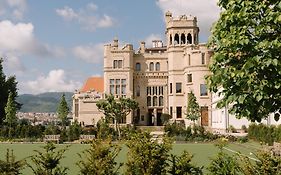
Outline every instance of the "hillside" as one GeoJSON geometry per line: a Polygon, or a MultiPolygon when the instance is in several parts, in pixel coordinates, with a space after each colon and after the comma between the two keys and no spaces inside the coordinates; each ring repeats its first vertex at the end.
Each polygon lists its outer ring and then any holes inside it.
{"type": "Polygon", "coordinates": [[[39,94],[37,95],[27,94],[19,95],[19,98],[18,96],[17,101],[23,105],[20,111],[21,112],[56,112],[58,104],[63,93],[65,94],[65,97],[68,104],[71,110],[72,104],[72,97],[73,93],[71,92],[48,92],[46,93],[39,94]]]}

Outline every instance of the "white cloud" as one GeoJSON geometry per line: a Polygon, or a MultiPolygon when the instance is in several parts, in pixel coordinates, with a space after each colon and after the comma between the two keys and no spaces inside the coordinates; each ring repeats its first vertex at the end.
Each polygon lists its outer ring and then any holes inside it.
{"type": "Polygon", "coordinates": [[[152,41],[155,40],[162,40],[163,42],[163,39],[161,35],[159,34],[153,34],[149,35],[148,37],[146,37],[144,41],[145,41],[146,45],[146,47],[152,47],[152,41]]]}
{"type": "Polygon", "coordinates": [[[17,55],[24,54],[30,54],[42,56],[59,56],[63,55],[63,51],[61,48],[53,47],[48,46],[47,44],[41,43],[35,38],[34,33],[34,27],[32,23],[17,23],[15,24],[8,20],[4,20],[6,21],[0,21],[0,51],[4,53],[13,53],[17,55]]]}
{"type": "Polygon", "coordinates": [[[73,49],[73,53],[76,57],[81,59],[87,62],[92,63],[101,63],[103,59],[103,52],[104,44],[100,43],[95,45],[91,44],[82,46],[77,46],[74,48],[73,49]]]}
{"type": "Polygon", "coordinates": [[[206,39],[210,34],[210,29],[213,23],[218,19],[220,10],[218,6],[217,5],[217,0],[158,0],[156,3],[164,13],[168,11],[172,12],[173,16],[177,16],[185,14],[188,15],[196,16],[198,21],[198,24],[200,28],[200,36],[202,36],[206,39]]]}
{"type": "Polygon", "coordinates": [[[27,92],[29,93],[36,94],[44,92],[64,92],[62,91],[72,92],[76,89],[79,89],[82,85],[82,83],[77,81],[69,80],[66,75],[66,73],[65,71],[61,69],[56,69],[58,70],[52,70],[45,76],[39,76],[36,80],[32,81],[28,81],[22,84],[22,87],[23,93],[27,92]]]}
{"type": "Polygon", "coordinates": [[[95,11],[99,8],[98,7],[97,5],[93,3],[89,3],[87,6],[88,9],[94,11],[95,11]]]}
{"type": "Polygon", "coordinates": [[[90,30],[88,31],[93,31],[97,28],[107,28],[113,26],[114,22],[113,18],[105,14],[102,15],[102,16],[94,12],[96,12],[98,8],[94,3],[90,3],[84,8],[80,9],[77,11],[67,6],[64,7],[60,9],[56,9],[56,11],[57,15],[61,16],[64,20],[68,21],[72,21],[77,23],[81,25],[83,29],[90,30]]]}
{"type": "Polygon", "coordinates": [[[8,72],[9,75],[14,75],[15,73],[19,74],[23,73],[26,69],[26,68],[21,61],[19,57],[13,54],[7,53],[8,54],[2,53],[0,53],[0,57],[4,59],[4,67],[7,67],[8,70],[13,70],[8,72]]]}
{"type": "Polygon", "coordinates": [[[72,8],[65,6],[67,7],[65,7],[62,9],[56,9],[56,13],[60,16],[63,17],[64,20],[70,20],[68,21],[73,20],[79,18],[79,15],[75,12],[74,11],[72,8]]]}
{"type": "Polygon", "coordinates": [[[11,17],[15,19],[21,20],[24,16],[25,13],[27,9],[27,5],[26,0],[1,0],[0,5],[0,15],[5,15],[7,17],[11,17]]]}

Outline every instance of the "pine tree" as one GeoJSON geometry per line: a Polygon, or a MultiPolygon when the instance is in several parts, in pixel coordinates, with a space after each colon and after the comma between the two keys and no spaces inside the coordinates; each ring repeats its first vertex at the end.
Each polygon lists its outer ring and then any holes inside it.
{"type": "Polygon", "coordinates": [[[67,103],[65,99],[65,94],[63,94],[61,98],[61,100],[58,107],[57,111],[58,115],[58,117],[61,121],[63,127],[65,128],[65,127],[68,123],[67,116],[69,112],[69,108],[67,103]]]}
{"type": "Polygon", "coordinates": [[[12,92],[12,99],[17,109],[20,109],[21,105],[22,104],[17,103],[15,100],[18,95],[17,90],[17,83],[15,75],[7,78],[4,73],[3,70],[3,65],[2,67],[3,60],[4,59],[0,58],[0,124],[2,124],[2,123],[5,118],[5,107],[7,103],[9,94],[9,92],[12,92]]]}
{"type": "Polygon", "coordinates": [[[186,118],[194,122],[194,121],[198,120],[198,117],[199,119],[201,115],[200,112],[200,108],[198,102],[197,104],[197,100],[193,92],[191,91],[188,95],[188,100],[187,109],[186,118]]]}
{"type": "Polygon", "coordinates": [[[13,98],[13,95],[11,91],[9,94],[9,95],[7,103],[5,108],[5,112],[6,116],[5,121],[9,127],[9,137],[11,137],[11,134],[12,128],[15,124],[17,122],[16,111],[16,107],[14,102],[12,98],[13,98]]]}

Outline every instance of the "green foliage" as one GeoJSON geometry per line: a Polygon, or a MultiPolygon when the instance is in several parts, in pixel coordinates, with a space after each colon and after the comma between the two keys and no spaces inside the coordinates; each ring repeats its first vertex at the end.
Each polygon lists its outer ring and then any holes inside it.
{"type": "Polygon", "coordinates": [[[21,174],[21,170],[23,170],[26,165],[26,161],[24,160],[16,160],[16,159],[13,153],[13,151],[12,149],[11,154],[9,149],[7,149],[6,158],[5,160],[0,160],[0,174],[3,175],[17,175],[21,174]]]}
{"type": "Polygon", "coordinates": [[[120,97],[119,99],[115,99],[113,95],[109,95],[105,97],[107,98],[106,99],[98,101],[96,105],[97,105],[98,109],[104,113],[106,122],[107,121],[114,120],[115,125],[115,129],[118,133],[118,137],[120,137],[120,129],[119,124],[121,123],[122,119],[126,119],[126,117],[132,110],[136,110],[138,107],[138,103],[134,100],[133,99],[120,97]]]}
{"type": "Polygon", "coordinates": [[[15,101],[16,97],[18,96],[17,89],[17,82],[15,76],[12,76],[7,78],[4,73],[3,70],[3,65],[2,67],[3,60],[4,59],[0,58],[0,124],[2,124],[3,120],[4,120],[6,115],[5,111],[5,107],[7,103],[9,94],[11,91],[12,95],[11,100],[15,105],[16,109],[20,109],[21,105],[15,101]]]}
{"type": "Polygon", "coordinates": [[[58,117],[61,121],[63,127],[65,127],[68,123],[67,115],[69,114],[69,108],[65,99],[65,95],[63,94],[61,98],[61,100],[58,106],[57,113],[58,113],[58,117]]]}
{"type": "Polygon", "coordinates": [[[237,132],[236,128],[232,125],[230,125],[228,129],[231,133],[237,133],[237,132]]]}
{"type": "Polygon", "coordinates": [[[238,175],[239,173],[239,167],[237,161],[231,156],[223,152],[219,152],[217,156],[216,157],[211,159],[211,164],[207,168],[211,175],[238,175]]]}
{"type": "Polygon", "coordinates": [[[75,120],[69,127],[67,133],[68,137],[68,141],[72,141],[77,140],[80,138],[80,134],[82,133],[82,128],[79,124],[77,120],[75,120]]]}
{"type": "Polygon", "coordinates": [[[209,42],[210,46],[214,48],[213,62],[210,66],[211,75],[207,78],[211,92],[216,92],[221,89],[222,100],[218,103],[218,107],[223,107],[230,104],[230,112],[240,118],[245,116],[250,120],[259,122],[269,114],[280,110],[281,102],[281,60],[280,50],[281,46],[281,29],[280,25],[281,21],[281,8],[280,1],[274,0],[219,0],[218,4],[222,10],[219,19],[212,29],[212,35],[209,42]]]}
{"type": "Polygon", "coordinates": [[[13,96],[12,92],[10,92],[8,98],[7,105],[6,103],[5,111],[6,117],[4,121],[5,122],[8,124],[9,128],[9,137],[13,136],[11,132],[12,126],[13,128],[17,121],[16,112],[16,107],[13,100],[13,96]]]}
{"type": "Polygon", "coordinates": [[[275,141],[279,141],[279,131],[278,129],[280,126],[276,128],[275,126],[267,126],[263,124],[258,124],[260,125],[255,124],[251,124],[249,127],[248,132],[248,137],[255,140],[263,143],[267,143],[269,145],[273,145],[274,140],[275,141]]]}
{"type": "Polygon", "coordinates": [[[165,125],[164,130],[166,133],[168,137],[174,137],[176,141],[199,141],[201,142],[206,141],[210,141],[215,140],[220,136],[216,135],[215,135],[208,131],[206,131],[204,127],[199,125],[196,125],[185,127],[183,124],[174,122],[174,123],[165,125]]]}
{"type": "Polygon", "coordinates": [[[103,141],[99,139],[95,139],[92,143],[90,148],[86,150],[81,154],[79,154],[80,159],[82,159],[76,164],[78,165],[80,169],[80,173],[83,175],[114,175],[119,174],[118,171],[122,165],[122,164],[117,165],[119,164],[115,160],[121,149],[120,145],[112,144],[111,140],[105,140],[103,141]]]}
{"type": "Polygon", "coordinates": [[[170,158],[170,164],[171,164],[168,170],[168,173],[172,175],[203,175],[202,169],[204,168],[202,167],[198,167],[192,164],[191,161],[193,157],[193,156],[186,151],[184,151],[181,155],[177,156],[175,155],[171,155],[170,158]]]}
{"type": "Polygon", "coordinates": [[[268,175],[266,174],[275,175],[280,175],[281,169],[281,159],[280,155],[275,155],[268,151],[260,151],[255,155],[257,159],[256,161],[249,161],[251,160],[247,157],[240,155],[239,156],[239,164],[242,174],[247,175],[258,174],[262,175],[260,174],[268,175]]]}
{"type": "Polygon", "coordinates": [[[154,174],[157,175],[166,174],[168,163],[169,155],[169,151],[172,149],[171,140],[164,138],[162,144],[152,140],[152,136],[148,133],[139,133],[137,134],[132,135],[130,140],[128,140],[126,144],[129,149],[127,154],[128,158],[128,160],[126,164],[126,173],[124,174],[133,175],[150,175],[154,174]]]}
{"type": "Polygon", "coordinates": [[[97,123],[97,138],[102,139],[106,139],[111,137],[111,138],[115,136],[116,134],[117,133],[113,130],[114,129],[110,127],[108,121],[107,123],[105,119],[100,119],[97,123]]]}
{"type": "Polygon", "coordinates": [[[61,159],[65,157],[63,155],[69,146],[65,147],[65,148],[58,151],[54,150],[56,149],[56,147],[53,143],[49,143],[43,147],[44,151],[40,151],[36,150],[35,151],[37,154],[31,157],[31,163],[28,164],[28,167],[30,167],[35,175],[67,175],[66,171],[67,173],[68,168],[64,167],[61,167],[60,164],[61,159]]]}
{"type": "Polygon", "coordinates": [[[172,117],[171,115],[164,113],[162,113],[160,117],[161,120],[164,125],[168,123],[169,119],[173,118],[172,117]]]}
{"type": "Polygon", "coordinates": [[[193,92],[192,91],[188,94],[188,98],[187,109],[186,118],[192,121],[194,121],[198,120],[198,117],[199,119],[201,115],[200,110],[200,108],[196,98],[193,92]]]}
{"type": "Polygon", "coordinates": [[[211,162],[207,168],[207,171],[208,169],[210,175],[238,175],[240,170],[237,159],[234,157],[224,152],[223,153],[223,149],[227,143],[227,140],[225,139],[219,139],[219,140],[216,145],[219,149],[220,150],[216,156],[217,157],[211,158],[211,162]]]}

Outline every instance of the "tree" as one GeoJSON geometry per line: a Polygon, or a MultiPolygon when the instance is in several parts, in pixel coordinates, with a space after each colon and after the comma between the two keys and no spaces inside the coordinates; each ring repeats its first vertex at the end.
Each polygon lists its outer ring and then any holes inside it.
{"type": "Polygon", "coordinates": [[[2,123],[5,118],[5,107],[7,103],[9,94],[10,91],[12,94],[12,100],[13,100],[15,104],[17,109],[20,109],[21,105],[22,104],[17,103],[15,100],[18,95],[17,92],[17,85],[16,78],[15,76],[11,76],[7,78],[4,73],[3,70],[3,65],[2,67],[3,60],[4,59],[0,58],[0,124],[2,124],[2,123]]]}
{"type": "Polygon", "coordinates": [[[77,120],[75,120],[72,125],[71,124],[68,130],[68,139],[69,141],[78,140],[80,137],[81,132],[82,134],[82,128],[79,124],[77,120]]]}
{"type": "Polygon", "coordinates": [[[32,164],[31,162],[30,164],[29,162],[28,167],[30,167],[35,175],[67,175],[66,171],[67,173],[68,168],[60,166],[60,160],[65,157],[63,155],[69,146],[66,147],[58,151],[55,151],[56,148],[54,144],[53,143],[49,143],[43,147],[44,151],[40,151],[36,150],[35,151],[37,154],[31,157],[32,164]]]}
{"type": "Polygon", "coordinates": [[[209,43],[214,49],[213,61],[209,68],[212,73],[207,79],[211,92],[219,92],[223,98],[218,104],[219,108],[229,105],[231,113],[236,114],[237,118],[246,117],[252,121],[260,121],[271,113],[280,110],[281,102],[281,57],[280,53],[281,43],[281,3],[277,0],[250,0],[246,1],[242,0],[219,0],[218,4],[222,9],[219,20],[217,21],[212,30],[212,35],[209,43]]]}
{"type": "Polygon", "coordinates": [[[98,101],[96,105],[97,105],[98,109],[104,113],[106,120],[107,121],[114,120],[115,128],[115,129],[118,133],[118,138],[120,138],[120,129],[119,124],[121,123],[122,119],[125,119],[128,114],[133,110],[136,110],[138,107],[138,103],[134,100],[133,99],[120,97],[119,99],[115,99],[113,95],[109,95],[103,100],[98,101]]]}
{"type": "Polygon", "coordinates": [[[199,103],[198,105],[197,100],[193,92],[191,91],[188,95],[188,100],[187,109],[186,118],[194,122],[194,121],[198,120],[198,117],[199,119],[201,115],[200,110],[199,103]]]}
{"type": "Polygon", "coordinates": [[[80,169],[81,174],[84,175],[114,175],[118,174],[118,171],[122,165],[123,164],[117,164],[116,160],[115,160],[121,149],[121,147],[115,144],[112,144],[111,140],[101,141],[103,140],[97,139],[92,142],[90,149],[84,150],[82,154],[78,154],[81,159],[78,163],[77,163],[80,169]]]}
{"type": "Polygon", "coordinates": [[[65,130],[65,127],[68,123],[67,115],[69,114],[69,108],[67,103],[65,99],[65,94],[63,94],[60,101],[57,111],[58,115],[58,117],[61,121],[63,127],[65,130]]]}
{"type": "Polygon", "coordinates": [[[168,172],[172,175],[191,175],[189,174],[196,175],[203,175],[203,170],[202,172],[203,167],[198,167],[192,164],[191,161],[193,157],[192,155],[185,150],[184,151],[181,155],[178,156],[171,154],[170,159],[171,165],[169,168],[168,172]]]}
{"type": "Polygon", "coordinates": [[[13,149],[11,152],[11,154],[9,149],[7,149],[6,158],[6,160],[0,160],[0,174],[3,175],[17,175],[21,174],[21,170],[26,166],[26,161],[24,160],[16,160],[16,159],[13,153],[13,149]]]}
{"type": "Polygon", "coordinates": [[[11,132],[14,125],[15,127],[16,121],[17,123],[16,111],[16,107],[13,100],[13,96],[11,92],[9,94],[7,103],[5,108],[5,112],[6,116],[5,121],[8,125],[9,127],[9,138],[11,138],[11,132]]]}
{"type": "Polygon", "coordinates": [[[169,154],[172,148],[172,143],[170,139],[164,138],[162,143],[158,143],[157,140],[153,141],[152,136],[148,133],[144,132],[146,133],[139,133],[133,134],[126,144],[129,149],[127,154],[128,160],[126,164],[126,173],[124,174],[133,175],[159,175],[166,174],[167,170],[167,168],[169,165],[168,160],[170,155],[169,154]]]}
{"type": "Polygon", "coordinates": [[[207,168],[210,173],[208,174],[213,175],[236,175],[240,174],[240,168],[237,160],[236,157],[234,157],[224,152],[223,153],[223,149],[227,144],[227,139],[223,138],[218,140],[218,143],[214,144],[219,148],[219,151],[215,158],[211,158],[211,162],[207,168]]]}

